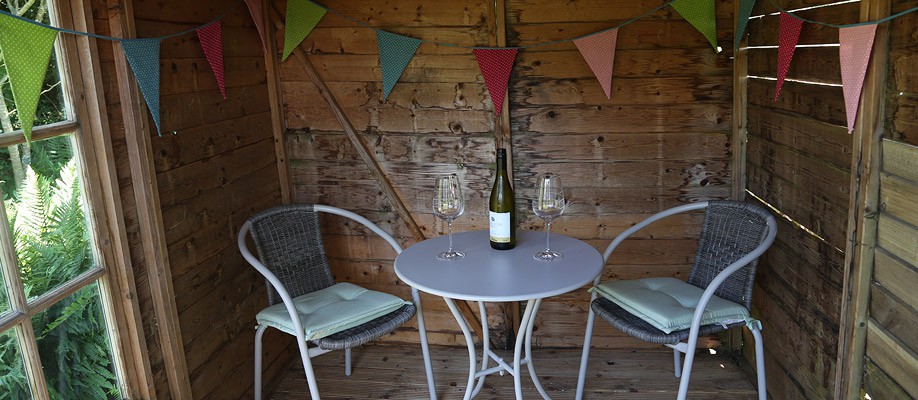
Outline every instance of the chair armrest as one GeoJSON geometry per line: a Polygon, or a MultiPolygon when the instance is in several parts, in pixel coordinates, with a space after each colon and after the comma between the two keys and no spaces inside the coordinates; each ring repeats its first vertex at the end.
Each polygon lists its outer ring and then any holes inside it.
{"type": "Polygon", "coordinates": [[[325,212],[341,216],[346,217],[360,223],[381,237],[399,254],[402,252],[402,248],[396,240],[388,233],[384,231],[372,222],[357,214],[346,210],[335,207],[325,205],[315,204],[313,206],[315,211],[325,212]]]}

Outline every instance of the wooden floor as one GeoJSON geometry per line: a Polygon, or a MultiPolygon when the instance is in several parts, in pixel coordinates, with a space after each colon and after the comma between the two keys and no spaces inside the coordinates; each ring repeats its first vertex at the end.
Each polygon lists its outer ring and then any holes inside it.
{"type": "MultiPolygon", "coordinates": [[[[344,375],[343,352],[332,352],[313,359],[322,399],[426,399],[428,395],[420,346],[375,344],[353,349],[353,373],[349,378],[344,375]]],[[[585,399],[675,399],[679,381],[673,376],[673,358],[671,350],[627,350],[603,351],[593,350],[590,357],[585,399]]],[[[729,356],[698,352],[693,370],[689,399],[756,399],[755,388],[729,356]]],[[[533,349],[533,355],[537,372],[544,388],[553,399],[574,399],[581,351],[571,349],[533,349]]],[[[431,347],[438,399],[461,399],[467,377],[468,365],[467,349],[458,347],[431,347]]],[[[271,392],[270,399],[309,399],[309,394],[302,366],[297,359],[288,370],[282,380],[271,392]]],[[[494,374],[487,377],[484,388],[475,399],[514,399],[513,377],[494,374]]],[[[522,381],[524,399],[536,399],[540,398],[527,372],[522,381]]],[[[512,353],[497,352],[512,361],[512,353]]]]}

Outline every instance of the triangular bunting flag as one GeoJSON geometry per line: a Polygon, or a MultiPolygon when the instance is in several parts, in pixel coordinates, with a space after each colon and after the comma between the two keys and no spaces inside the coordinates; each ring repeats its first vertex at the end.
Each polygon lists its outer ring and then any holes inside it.
{"type": "Polygon", "coordinates": [[[593,72],[603,89],[608,99],[611,99],[611,83],[618,29],[617,28],[579,39],[572,40],[593,72]]]}
{"type": "Polygon", "coordinates": [[[245,0],[245,2],[261,39],[264,49],[267,49],[266,41],[265,39],[262,3],[261,0],[245,0]]]}
{"type": "Polygon", "coordinates": [[[411,60],[422,40],[387,32],[381,30],[377,30],[377,36],[384,93],[384,101],[388,97],[404,70],[411,60]]]}
{"type": "Polygon", "coordinates": [[[218,20],[210,24],[203,26],[196,31],[208,62],[215,76],[222,96],[226,99],[225,83],[224,76],[224,62],[222,46],[221,20],[218,20]]]}
{"type": "Polygon", "coordinates": [[[735,33],[735,38],[734,49],[738,49],[740,43],[746,28],[754,6],[755,4],[755,0],[740,0],[739,9],[737,15],[737,25],[735,33]]]}
{"type": "Polygon", "coordinates": [[[324,16],[326,12],[324,8],[308,0],[287,0],[286,17],[284,39],[284,48],[282,58],[283,62],[292,52],[309,34],[324,16]]]}
{"type": "Polygon", "coordinates": [[[777,101],[789,68],[799,37],[803,21],[792,16],[782,11],[780,14],[779,41],[778,69],[777,74],[776,92],[773,101],[777,101]]]}
{"type": "Polygon", "coordinates": [[[504,98],[512,68],[518,50],[514,48],[503,49],[485,48],[475,48],[473,51],[482,73],[495,110],[495,115],[500,115],[504,98]]]}
{"type": "Polygon", "coordinates": [[[23,21],[0,13],[0,46],[2,50],[19,119],[26,141],[31,141],[31,134],[40,94],[56,36],[57,31],[23,21]]]}
{"type": "Polygon", "coordinates": [[[713,48],[717,48],[715,8],[714,0],[675,0],[671,5],[682,17],[692,25],[708,39],[713,48]]]}
{"type": "Polygon", "coordinates": [[[875,37],[876,24],[870,24],[839,29],[840,55],[840,65],[847,119],[848,132],[852,133],[857,114],[860,96],[875,37]]]}
{"type": "Polygon", "coordinates": [[[160,79],[159,58],[161,38],[148,38],[144,39],[124,39],[120,40],[123,51],[136,78],[139,86],[155,123],[158,135],[161,137],[159,105],[159,87],[160,79]]]}

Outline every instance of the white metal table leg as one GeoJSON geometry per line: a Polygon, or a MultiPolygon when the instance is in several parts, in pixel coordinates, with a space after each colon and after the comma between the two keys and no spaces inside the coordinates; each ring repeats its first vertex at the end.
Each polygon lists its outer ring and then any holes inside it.
{"type": "MultiPolygon", "coordinates": [[[[543,299],[537,299],[533,302],[531,299],[527,304],[527,308],[531,306],[533,309],[530,319],[525,329],[526,333],[525,342],[525,353],[528,369],[533,382],[537,389],[544,399],[549,400],[550,398],[541,384],[535,371],[534,362],[531,352],[531,344],[532,332],[537,313],[543,299]]],[[[521,325],[520,329],[522,330],[523,326],[521,325]]]]}
{"type": "MultiPolygon", "coordinates": [[[[489,345],[489,329],[486,308],[484,302],[478,302],[482,327],[482,347],[483,345],[481,365],[480,371],[484,371],[488,369],[488,363],[490,359],[489,352],[490,352],[489,345]]],[[[475,397],[479,392],[483,386],[487,374],[481,374],[473,392],[471,397],[475,397]]]]}
{"type": "Polygon", "coordinates": [[[514,352],[513,373],[516,399],[519,400],[523,399],[522,392],[520,367],[521,365],[521,357],[522,349],[525,338],[526,330],[524,327],[528,327],[535,315],[534,304],[536,300],[530,299],[528,302],[521,320],[521,324],[517,336],[514,352]]]}
{"type": "MultiPolygon", "coordinates": [[[[444,296],[444,300],[457,321],[465,337],[468,349],[470,362],[469,375],[467,382],[465,394],[463,398],[465,400],[471,399],[476,371],[476,358],[474,342],[468,326],[464,318],[459,311],[453,300],[444,296]]],[[[483,338],[486,342],[489,338],[483,338]]]]}

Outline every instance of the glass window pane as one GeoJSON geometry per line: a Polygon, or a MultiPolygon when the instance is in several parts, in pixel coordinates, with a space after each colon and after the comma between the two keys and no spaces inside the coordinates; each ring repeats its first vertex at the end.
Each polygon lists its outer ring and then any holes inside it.
{"type": "MultiPolygon", "coordinates": [[[[47,68],[37,107],[33,124],[35,127],[69,119],[69,113],[64,97],[56,54],[52,53],[51,59],[47,68]]],[[[6,64],[0,54],[0,94],[0,129],[4,132],[10,132],[22,128],[7,74],[6,64]]],[[[46,0],[39,1],[24,1],[14,2],[6,1],[0,2],[0,9],[23,17],[50,25],[48,7],[46,0]]]]}
{"type": "Polygon", "coordinates": [[[10,330],[0,334],[0,388],[3,388],[3,392],[0,392],[0,398],[7,399],[30,399],[32,398],[27,380],[15,330],[10,330]]]}
{"type": "Polygon", "coordinates": [[[33,326],[49,392],[52,399],[119,399],[120,395],[115,375],[111,348],[102,311],[98,283],[93,283],[83,288],[32,318],[33,326]]]}
{"type": "MultiPolygon", "coordinates": [[[[9,298],[7,294],[7,289],[5,283],[0,289],[0,317],[4,316],[10,311],[11,307],[10,308],[9,298]]],[[[4,272],[0,268],[0,283],[5,282],[4,277],[4,272]]]]}
{"type": "Polygon", "coordinates": [[[31,300],[56,288],[93,267],[93,253],[90,246],[89,226],[84,214],[82,189],[70,134],[32,142],[31,146],[15,145],[0,150],[0,179],[4,195],[4,200],[18,259],[20,274],[27,297],[31,300]]]}

